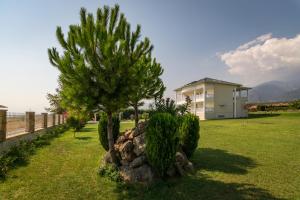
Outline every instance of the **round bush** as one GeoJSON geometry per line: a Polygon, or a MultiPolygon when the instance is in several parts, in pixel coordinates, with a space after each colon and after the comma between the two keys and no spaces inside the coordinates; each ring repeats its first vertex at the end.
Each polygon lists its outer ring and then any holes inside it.
{"type": "MultiPolygon", "coordinates": [[[[108,118],[106,114],[104,113],[102,113],[100,117],[99,124],[98,123],[98,128],[99,140],[103,148],[107,151],[109,150],[108,139],[107,134],[107,130],[108,118]]],[[[113,123],[113,131],[112,129],[114,141],[118,138],[120,130],[120,122],[118,117],[114,115],[113,115],[112,119],[113,123]]]]}
{"type": "Polygon", "coordinates": [[[177,123],[175,117],[168,113],[157,113],[152,115],[149,121],[146,131],[146,152],[148,160],[151,165],[157,172],[161,176],[165,176],[168,169],[175,161],[175,155],[178,147],[179,141],[177,130],[177,123]]]}
{"type": "Polygon", "coordinates": [[[199,136],[200,138],[199,132],[200,128],[199,123],[199,118],[196,116],[192,114],[187,114],[182,117],[181,116],[179,130],[180,144],[182,148],[183,152],[184,151],[188,158],[190,158],[196,149],[198,144],[199,136]]]}
{"type": "Polygon", "coordinates": [[[73,116],[71,116],[67,118],[67,123],[69,127],[73,128],[75,132],[77,132],[81,130],[85,125],[85,121],[83,120],[81,120],[73,116]]]}

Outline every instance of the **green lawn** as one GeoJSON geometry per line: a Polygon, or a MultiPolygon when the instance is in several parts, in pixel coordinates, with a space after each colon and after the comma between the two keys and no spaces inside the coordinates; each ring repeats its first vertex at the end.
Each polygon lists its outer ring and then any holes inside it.
{"type": "MultiPolygon", "coordinates": [[[[7,179],[0,183],[0,199],[111,199],[196,199],[300,199],[300,113],[282,113],[266,116],[262,114],[253,116],[249,119],[223,120],[214,120],[201,122],[201,128],[200,147],[192,158],[197,170],[195,175],[191,175],[183,178],[176,178],[165,182],[159,181],[148,187],[136,185],[127,185],[119,184],[97,176],[97,170],[101,157],[104,153],[98,142],[97,125],[88,125],[74,140],[72,132],[67,132],[58,138],[54,139],[51,144],[40,149],[32,156],[28,165],[10,171],[7,179]]],[[[134,124],[126,122],[122,124],[122,129],[128,128],[134,124]]]]}

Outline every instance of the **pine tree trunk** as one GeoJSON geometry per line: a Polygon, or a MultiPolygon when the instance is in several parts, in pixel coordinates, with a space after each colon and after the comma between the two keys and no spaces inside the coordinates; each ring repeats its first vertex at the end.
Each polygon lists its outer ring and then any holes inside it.
{"type": "Polygon", "coordinates": [[[138,128],[139,117],[138,114],[138,108],[137,104],[134,105],[135,117],[135,127],[138,128]]]}
{"type": "Polygon", "coordinates": [[[113,129],[112,118],[112,112],[109,112],[107,113],[108,117],[108,122],[107,126],[108,136],[109,152],[112,159],[112,162],[116,165],[118,165],[117,157],[116,156],[114,146],[114,141],[112,129],[113,129]]]}

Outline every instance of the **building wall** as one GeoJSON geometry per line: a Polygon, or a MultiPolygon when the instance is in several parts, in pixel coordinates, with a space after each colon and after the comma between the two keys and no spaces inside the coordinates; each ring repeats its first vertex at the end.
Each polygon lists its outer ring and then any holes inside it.
{"type": "MultiPolygon", "coordinates": [[[[201,120],[211,119],[234,118],[234,103],[233,92],[236,86],[221,84],[214,84],[206,83],[205,86],[203,83],[196,85],[185,88],[181,91],[176,92],[177,97],[183,93],[183,98],[184,100],[186,95],[190,95],[193,102],[193,97],[194,92],[192,91],[196,89],[197,95],[203,92],[204,87],[206,94],[210,95],[213,94],[212,98],[205,97],[205,101],[203,103],[207,109],[213,107],[213,111],[199,112],[195,113],[201,120]]],[[[247,101],[247,97],[245,98],[237,97],[236,114],[238,115],[235,117],[247,117],[249,112],[245,109],[245,105],[247,101]]],[[[191,112],[194,113],[194,105],[192,102],[191,112]]],[[[197,107],[200,106],[200,103],[197,103],[197,107]]],[[[181,98],[177,98],[177,101],[181,98]]]]}
{"type": "Polygon", "coordinates": [[[215,84],[214,91],[214,117],[215,119],[224,118],[233,118],[234,116],[233,97],[233,91],[235,87],[233,86],[227,85],[215,84]]]}

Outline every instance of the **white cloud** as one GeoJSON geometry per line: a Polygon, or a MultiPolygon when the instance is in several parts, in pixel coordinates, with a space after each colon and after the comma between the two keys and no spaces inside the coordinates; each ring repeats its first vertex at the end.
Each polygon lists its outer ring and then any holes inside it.
{"type": "Polygon", "coordinates": [[[235,50],[224,53],[220,55],[221,60],[230,68],[228,70],[230,74],[239,76],[243,79],[245,83],[250,84],[255,84],[266,81],[275,79],[280,80],[286,79],[291,76],[295,77],[295,74],[300,75],[300,34],[293,38],[278,38],[272,37],[272,34],[267,34],[260,36],[255,39],[240,46],[235,50]]]}

